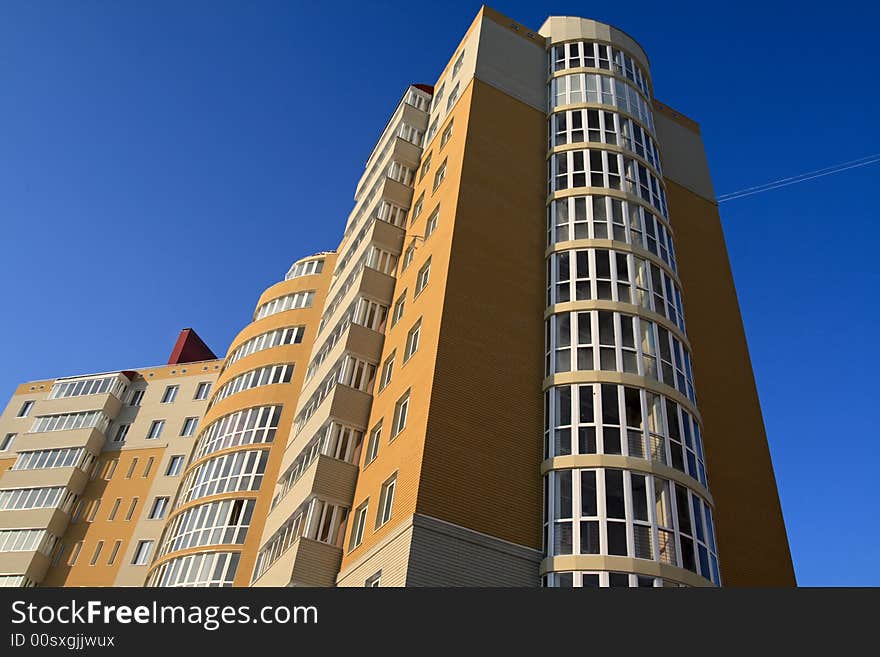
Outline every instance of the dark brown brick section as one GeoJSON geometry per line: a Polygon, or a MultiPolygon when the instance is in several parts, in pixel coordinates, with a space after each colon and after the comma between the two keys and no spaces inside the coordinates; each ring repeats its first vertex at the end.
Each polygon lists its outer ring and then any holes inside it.
{"type": "Polygon", "coordinates": [[[466,141],[457,210],[416,511],[520,545],[541,549],[542,487],[540,474],[543,416],[542,390],[545,209],[545,118],[541,112],[475,79],[466,141]]]}
{"type": "Polygon", "coordinates": [[[667,179],[668,203],[673,226],[687,321],[687,333],[692,344],[698,405],[704,421],[704,439],[710,486],[716,505],[716,530],[723,585],[737,587],[762,586],[796,586],[796,581],[774,473],[739,306],[717,207],[714,203],[667,179]]]}

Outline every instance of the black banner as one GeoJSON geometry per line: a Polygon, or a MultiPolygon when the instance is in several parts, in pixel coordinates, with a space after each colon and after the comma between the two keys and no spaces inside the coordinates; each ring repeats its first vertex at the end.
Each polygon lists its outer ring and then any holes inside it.
{"type": "Polygon", "coordinates": [[[74,588],[66,589],[0,589],[2,628],[0,656],[39,651],[99,654],[157,652],[158,657],[195,650],[226,654],[289,653],[310,648],[335,655],[341,650],[409,652],[485,644],[494,653],[501,649],[523,650],[527,646],[541,646],[549,653],[570,645],[587,655],[600,645],[624,656],[638,649],[669,649],[684,654],[712,653],[718,650],[758,650],[781,641],[786,651],[803,646],[813,654],[824,647],[838,653],[847,647],[874,652],[874,624],[880,596],[877,589],[720,589],[272,589],[188,589],[74,588]]]}

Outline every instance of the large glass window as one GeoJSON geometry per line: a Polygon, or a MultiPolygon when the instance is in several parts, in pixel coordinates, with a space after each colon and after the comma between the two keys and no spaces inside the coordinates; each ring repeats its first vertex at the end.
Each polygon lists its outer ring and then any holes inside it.
{"type": "Polygon", "coordinates": [[[711,513],[709,505],[694,492],[681,485],[654,475],[611,468],[577,470],[553,470],[547,476],[545,504],[549,511],[546,530],[548,537],[547,556],[574,554],[601,554],[659,561],[690,570],[719,585],[720,581],[714,535],[710,535],[711,513]]]}
{"type": "Polygon", "coordinates": [[[239,392],[261,386],[276,384],[285,384],[290,382],[294,367],[294,363],[287,363],[267,366],[251,370],[235,377],[219,388],[211,402],[211,406],[228,397],[239,392]]]}
{"type": "Polygon", "coordinates": [[[193,453],[193,458],[197,459],[208,454],[233,446],[273,442],[280,418],[282,406],[264,406],[244,409],[222,417],[212,423],[201,433],[193,453]]]}
{"type": "Polygon", "coordinates": [[[629,243],[648,251],[670,266],[673,271],[677,269],[671,233],[663,220],[646,208],[636,203],[610,197],[592,195],[571,197],[554,200],[548,207],[548,245],[572,240],[591,239],[605,239],[629,243]]]}
{"type": "Polygon", "coordinates": [[[112,394],[118,398],[122,396],[126,383],[119,374],[81,379],[56,381],[53,385],[48,399],[57,399],[100,394],[112,394]]]}
{"type": "Polygon", "coordinates": [[[585,249],[574,251],[555,252],[547,261],[547,306],[571,301],[604,300],[636,305],[664,316],[681,330],[685,331],[684,315],[681,292],[671,275],[658,265],[644,258],[619,251],[603,249],[585,249]]]}
{"type": "Polygon", "coordinates": [[[252,516],[255,500],[249,499],[235,499],[211,502],[190,508],[177,515],[170,521],[165,533],[159,556],[183,549],[218,544],[243,544],[252,516]]]}
{"type": "Polygon", "coordinates": [[[259,306],[254,317],[255,321],[277,313],[293,309],[310,307],[314,299],[315,291],[302,291],[273,299],[259,306]]]}
{"type": "Polygon", "coordinates": [[[88,428],[95,428],[102,432],[106,431],[110,422],[110,418],[101,411],[86,411],[80,412],[36,417],[30,432],[36,433],[88,428]]]}
{"type": "Polygon", "coordinates": [[[645,125],[653,132],[654,128],[653,116],[649,104],[636,88],[627,82],[608,75],[587,73],[579,73],[560,76],[551,80],[550,87],[550,110],[566,105],[590,103],[602,104],[615,107],[631,115],[645,125]]]}
{"type": "Polygon", "coordinates": [[[555,314],[546,320],[546,343],[545,376],[570,371],[583,371],[598,370],[629,373],[647,377],[669,385],[694,401],[695,394],[688,349],[672,332],[655,322],[636,316],[608,311],[580,311],[555,314]]]}
{"type": "Polygon", "coordinates": [[[240,556],[238,552],[208,552],[188,555],[172,559],[162,564],[153,571],[147,581],[146,586],[153,587],[231,587],[236,574],[240,556]]]}
{"type": "Polygon", "coordinates": [[[637,387],[606,384],[585,383],[566,386],[555,386],[546,392],[545,431],[545,459],[573,454],[601,454],[620,455],[649,460],[669,466],[692,477],[704,486],[708,486],[700,425],[690,412],[670,398],[637,387]]]}
{"type": "Polygon", "coordinates": [[[570,150],[552,155],[549,161],[549,193],[574,188],[604,188],[628,192],[650,204],[660,212],[663,217],[668,217],[664,188],[658,177],[645,164],[619,153],[595,149],[588,150],[570,150]]]}
{"type": "Polygon", "coordinates": [[[553,46],[550,55],[550,73],[570,68],[593,68],[609,70],[631,81],[647,96],[651,95],[648,80],[637,61],[624,51],[606,44],[578,41],[553,46]]]}
{"type": "Polygon", "coordinates": [[[263,480],[263,476],[268,458],[268,449],[232,452],[222,455],[202,463],[187,475],[181,488],[182,493],[177,502],[178,506],[203,497],[224,493],[259,490],[263,480]]]}
{"type": "MultiPolygon", "coordinates": [[[[224,369],[242,358],[254,353],[277,346],[302,343],[305,326],[291,326],[267,332],[254,337],[237,347],[227,360],[224,369]]],[[[196,395],[196,399],[204,399],[208,395],[203,396],[196,395]]],[[[207,386],[210,390],[210,382],[199,386],[207,386]]]]}
{"type": "Polygon", "coordinates": [[[661,167],[659,152],[649,132],[637,122],[630,118],[615,112],[597,109],[575,109],[557,112],[552,115],[549,121],[550,149],[567,144],[589,142],[610,144],[620,146],[645,159],[659,172],[661,167]]]}

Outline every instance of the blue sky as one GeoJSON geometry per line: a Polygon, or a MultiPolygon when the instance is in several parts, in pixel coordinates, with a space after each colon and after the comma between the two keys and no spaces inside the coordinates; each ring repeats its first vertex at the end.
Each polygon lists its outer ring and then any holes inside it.
{"type": "MultiPolygon", "coordinates": [[[[192,326],[220,354],[248,319],[259,294],[303,254],[336,247],[365,158],[407,83],[433,82],[480,5],[471,2],[415,3],[196,2],[35,2],[7,0],[0,5],[0,297],[7,312],[0,328],[0,397],[6,399],[20,381],[165,362],[180,327],[192,326]]],[[[797,571],[801,585],[878,585],[877,469],[878,429],[854,411],[877,408],[864,340],[878,323],[875,192],[880,182],[880,164],[723,204],[722,214],[797,571]]],[[[650,55],[657,97],[700,122],[718,194],[879,152],[880,93],[875,85],[877,5],[860,2],[814,3],[662,3],[629,1],[625,3],[497,2],[492,7],[536,29],[548,14],[581,15],[616,24],[639,40],[650,55]]]]}

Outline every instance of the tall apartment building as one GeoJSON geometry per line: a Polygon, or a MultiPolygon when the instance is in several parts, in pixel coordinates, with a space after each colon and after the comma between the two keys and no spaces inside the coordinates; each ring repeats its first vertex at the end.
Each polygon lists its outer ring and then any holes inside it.
{"type": "Polygon", "coordinates": [[[647,53],[629,36],[614,27],[577,17],[551,17],[534,31],[483,6],[434,84],[407,87],[368,159],[337,251],[305,257],[260,297],[252,322],[235,338],[224,360],[175,359],[166,367],[20,385],[0,422],[9,469],[0,476],[0,575],[9,584],[196,586],[789,586],[795,580],[759,403],[698,124],[655,98],[647,53]],[[162,406],[170,385],[180,387],[172,406],[162,406]],[[162,419],[175,436],[151,434],[162,419]],[[144,389],[137,413],[130,401],[144,389]]]}

